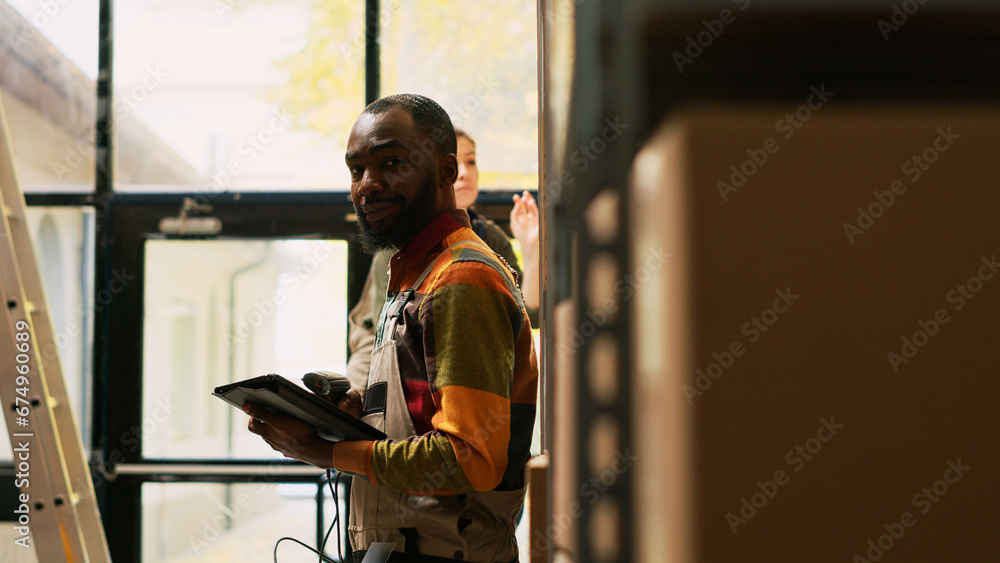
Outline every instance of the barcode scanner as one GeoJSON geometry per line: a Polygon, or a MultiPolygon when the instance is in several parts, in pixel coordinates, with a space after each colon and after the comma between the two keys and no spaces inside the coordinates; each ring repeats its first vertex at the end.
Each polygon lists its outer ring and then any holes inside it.
{"type": "Polygon", "coordinates": [[[315,394],[335,404],[346,393],[351,389],[351,384],[347,377],[337,373],[326,371],[314,371],[304,374],[302,380],[306,387],[315,394]]]}

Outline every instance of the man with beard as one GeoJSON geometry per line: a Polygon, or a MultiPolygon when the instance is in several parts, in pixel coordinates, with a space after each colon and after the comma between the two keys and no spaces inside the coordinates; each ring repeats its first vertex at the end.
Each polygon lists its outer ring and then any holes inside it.
{"type": "MultiPolygon", "coordinates": [[[[503,229],[491,220],[476,212],[474,207],[479,191],[479,173],[475,142],[468,133],[456,127],[458,175],[454,185],[456,206],[469,212],[472,228],[478,237],[509,264],[515,272],[532,326],[537,326],[539,298],[538,258],[539,213],[533,197],[526,191],[521,195],[515,195],[510,217],[511,230],[517,235],[525,259],[523,273],[518,267],[518,258],[512,245],[512,240],[503,229]]],[[[344,373],[352,386],[363,394],[366,389],[372,351],[374,347],[376,324],[385,301],[389,266],[393,250],[384,250],[374,254],[360,297],[348,314],[348,336],[349,358],[344,373]]]]}
{"type": "Polygon", "coordinates": [[[369,252],[390,248],[398,250],[390,261],[388,297],[380,315],[363,409],[359,393],[353,390],[337,405],[388,434],[386,440],[331,443],[319,437],[312,426],[249,404],[243,408],[251,417],[249,429],[287,457],[353,474],[349,533],[357,561],[373,542],[392,542],[395,546],[391,561],[455,561],[512,562],[519,557],[513,529],[524,498],[523,470],[528,457],[536,406],[537,367],[529,320],[510,268],[472,232],[467,211],[457,208],[453,186],[457,175],[456,138],[449,117],[439,105],[425,97],[405,94],[383,98],[369,105],[353,125],[345,158],[352,177],[351,197],[358,217],[359,239],[369,252]]]}

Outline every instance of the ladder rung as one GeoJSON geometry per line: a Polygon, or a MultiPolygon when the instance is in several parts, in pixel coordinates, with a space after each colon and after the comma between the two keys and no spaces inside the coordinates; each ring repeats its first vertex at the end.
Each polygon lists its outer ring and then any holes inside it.
{"type": "Polygon", "coordinates": [[[3,207],[3,212],[9,223],[10,222],[15,222],[21,220],[21,215],[17,213],[8,205],[4,204],[3,207]]]}

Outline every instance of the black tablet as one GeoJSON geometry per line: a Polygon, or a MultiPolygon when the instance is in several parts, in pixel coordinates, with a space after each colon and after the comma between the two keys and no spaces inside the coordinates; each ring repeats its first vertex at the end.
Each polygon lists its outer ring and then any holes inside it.
{"type": "Polygon", "coordinates": [[[291,416],[316,427],[320,436],[331,441],[381,440],[387,438],[384,433],[281,376],[276,374],[269,374],[217,387],[212,394],[241,409],[244,403],[263,405],[274,411],[291,416]]]}

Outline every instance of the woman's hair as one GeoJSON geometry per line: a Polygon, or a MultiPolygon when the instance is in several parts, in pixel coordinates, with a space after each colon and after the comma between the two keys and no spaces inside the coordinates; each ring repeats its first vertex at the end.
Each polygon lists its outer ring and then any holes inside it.
{"type": "Polygon", "coordinates": [[[474,148],[476,144],[475,141],[467,132],[460,128],[455,127],[455,132],[456,138],[463,137],[470,141],[474,148]]]}

